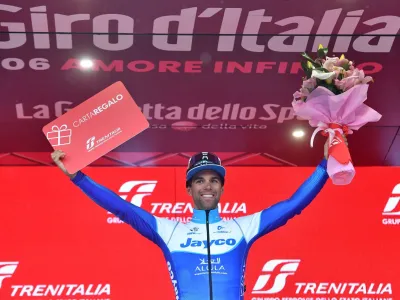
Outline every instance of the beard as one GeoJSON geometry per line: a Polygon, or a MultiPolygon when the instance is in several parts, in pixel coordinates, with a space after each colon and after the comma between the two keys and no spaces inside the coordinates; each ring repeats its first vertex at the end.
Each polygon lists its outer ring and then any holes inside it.
{"type": "Polygon", "coordinates": [[[204,198],[199,195],[194,199],[194,203],[195,203],[197,208],[201,210],[211,210],[217,208],[219,201],[219,196],[214,197],[209,199],[205,198],[204,198]]]}

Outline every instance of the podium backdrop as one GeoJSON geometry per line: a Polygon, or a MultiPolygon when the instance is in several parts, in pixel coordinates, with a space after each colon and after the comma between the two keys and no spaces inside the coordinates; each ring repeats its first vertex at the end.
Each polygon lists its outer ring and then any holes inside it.
{"type": "MultiPolygon", "coordinates": [[[[111,214],[99,207],[55,167],[1,167],[0,180],[2,190],[0,204],[1,235],[0,252],[0,299],[98,299],[129,300],[175,299],[167,268],[160,249],[111,214]]],[[[361,300],[400,299],[400,168],[356,168],[356,177],[349,186],[335,186],[329,181],[311,205],[284,226],[257,241],[249,252],[246,274],[246,299],[259,300],[275,299],[284,300],[300,299],[327,300],[361,300]]],[[[186,193],[183,168],[105,168],[88,168],[83,171],[97,182],[106,186],[130,201],[159,216],[188,221],[191,215],[191,200],[186,193]]],[[[277,168],[237,168],[228,168],[227,183],[221,202],[221,215],[226,218],[238,217],[256,212],[290,196],[312,172],[314,168],[281,167],[277,168]]]]}

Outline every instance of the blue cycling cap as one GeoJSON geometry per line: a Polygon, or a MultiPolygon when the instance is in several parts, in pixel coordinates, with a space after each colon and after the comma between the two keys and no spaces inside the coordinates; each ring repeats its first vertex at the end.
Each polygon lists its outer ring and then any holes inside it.
{"type": "Polygon", "coordinates": [[[224,167],[222,166],[220,158],[214,154],[209,152],[200,152],[191,157],[189,161],[188,166],[186,173],[186,179],[187,183],[192,179],[195,174],[201,171],[206,170],[211,170],[215,172],[220,175],[223,185],[225,180],[226,171],[224,167]]]}

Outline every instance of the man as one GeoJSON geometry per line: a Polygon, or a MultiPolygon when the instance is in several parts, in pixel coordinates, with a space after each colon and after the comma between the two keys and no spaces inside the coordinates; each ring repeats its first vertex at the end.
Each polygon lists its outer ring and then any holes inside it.
{"type": "Polygon", "coordinates": [[[244,300],[245,285],[244,280],[246,258],[251,245],[259,238],[285,224],[288,220],[301,212],[318,194],[328,179],[327,170],[327,144],[325,144],[325,157],[313,173],[290,198],[254,214],[227,221],[223,221],[218,212],[217,206],[224,189],[225,176],[226,172],[219,158],[212,153],[202,152],[192,157],[189,161],[186,177],[187,192],[192,197],[194,204],[194,210],[191,222],[187,223],[182,223],[155,216],[123,199],[112,191],[97,183],[80,171],[74,174],[68,174],[61,160],[65,157],[65,153],[57,150],[51,155],[54,161],[64,173],[70,177],[72,182],[82,190],[93,201],[131,226],[142,235],[160,247],[163,252],[177,299],[184,300],[244,300]],[[203,265],[200,271],[198,265],[203,265]]]}

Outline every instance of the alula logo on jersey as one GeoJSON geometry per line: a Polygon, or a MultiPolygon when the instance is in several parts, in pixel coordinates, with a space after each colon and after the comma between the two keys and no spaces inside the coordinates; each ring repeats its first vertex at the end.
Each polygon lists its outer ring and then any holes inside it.
{"type": "Polygon", "coordinates": [[[226,271],[225,267],[222,263],[221,258],[217,258],[211,259],[210,264],[207,258],[200,258],[200,264],[196,266],[195,270],[194,275],[202,275],[209,274],[209,271],[214,274],[220,274],[225,275],[229,274],[226,271]],[[211,264],[211,269],[210,267],[211,264]]]}
{"type": "MultiPolygon", "coordinates": [[[[350,295],[361,296],[368,296],[370,300],[373,295],[379,295],[379,300],[392,300],[392,284],[387,282],[358,282],[353,278],[348,282],[343,281],[339,282],[329,282],[319,277],[321,282],[293,282],[298,276],[297,272],[301,263],[301,259],[273,259],[265,263],[259,276],[252,290],[252,294],[265,294],[267,295],[283,293],[287,288],[292,288],[296,296],[305,296],[310,300],[314,300],[313,295],[318,295],[316,299],[320,299],[329,295],[331,300],[340,300],[349,298],[335,298],[334,296],[350,295]],[[385,294],[390,297],[385,298],[385,294]]],[[[272,299],[270,298],[252,298],[259,300],[272,299]]],[[[288,299],[276,297],[277,300],[288,299]]],[[[306,265],[302,265],[302,268],[306,268],[306,265]]],[[[346,273],[343,271],[343,278],[346,273]]],[[[360,298],[351,298],[354,299],[362,299],[360,298]]]]}
{"type": "MultiPolygon", "coordinates": [[[[195,240],[191,238],[187,238],[186,242],[180,244],[181,249],[182,248],[195,247],[200,247],[207,248],[208,244],[207,240],[195,240]]],[[[226,245],[233,246],[238,242],[234,239],[230,238],[231,239],[219,239],[213,240],[215,239],[210,240],[210,247],[214,246],[213,245],[217,246],[221,246],[226,245]]]]}

